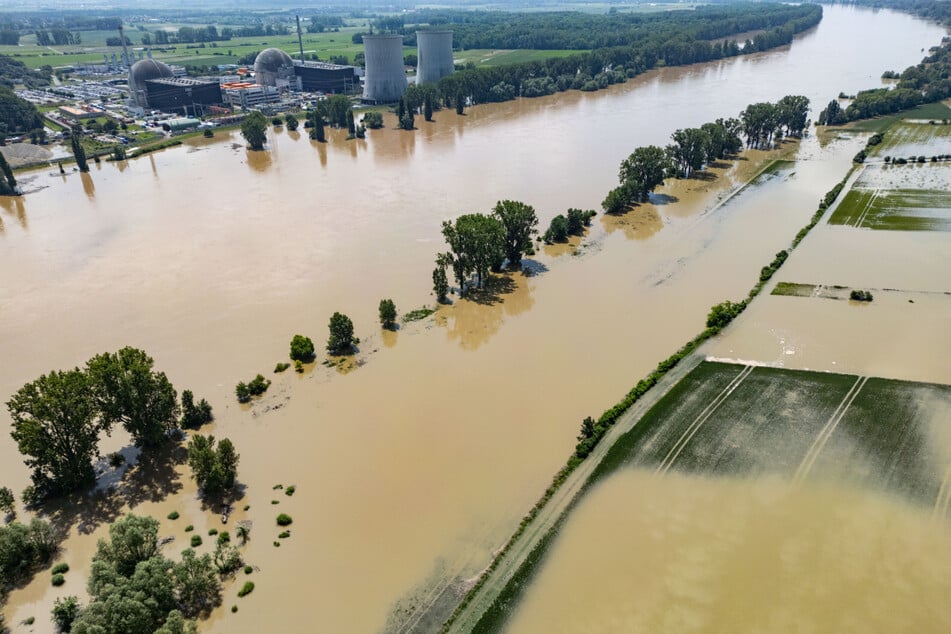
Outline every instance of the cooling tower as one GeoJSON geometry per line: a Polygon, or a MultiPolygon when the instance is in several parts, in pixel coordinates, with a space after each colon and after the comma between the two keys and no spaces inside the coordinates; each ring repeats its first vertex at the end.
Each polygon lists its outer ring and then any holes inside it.
{"type": "Polygon", "coordinates": [[[363,99],[367,101],[383,103],[398,101],[406,91],[407,81],[403,61],[403,35],[364,35],[363,40],[365,51],[365,63],[366,67],[363,99]]]}
{"type": "Polygon", "coordinates": [[[443,77],[451,74],[454,70],[452,47],[452,40],[453,32],[446,30],[438,31],[417,31],[418,59],[416,84],[436,82],[443,77]]]}

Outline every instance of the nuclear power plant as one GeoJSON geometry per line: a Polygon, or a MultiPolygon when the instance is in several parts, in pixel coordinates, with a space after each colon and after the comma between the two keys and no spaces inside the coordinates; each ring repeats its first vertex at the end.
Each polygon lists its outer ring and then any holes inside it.
{"type": "Polygon", "coordinates": [[[391,103],[399,100],[408,88],[403,58],[403,35],[363,35],[365,51],[365,74],[363,100],[374,103],[391,103]]]}
{"type": "Polygon", "coordinates": [[[174,77],[173,72],[169,66],[155,59],[149,58],[134,63],[130,68],[128,84],[131,99],[140,107],[148,107],[148,103],[146,89],[146,81],[174,77]]]}
{"type": "Polygon", "coordinates": [[[452,47],[453,32],[448,30],[439,30],[437,31],[417,31],[418,63],[417,67],[416,84],[421,84],[438,82],[441,78],[451,74],[454,70],[452,47]]]}

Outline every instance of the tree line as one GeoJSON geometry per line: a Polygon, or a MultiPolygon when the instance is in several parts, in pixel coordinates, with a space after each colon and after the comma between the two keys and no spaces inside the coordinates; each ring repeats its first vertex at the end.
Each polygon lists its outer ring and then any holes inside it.
{"type": "Polygon", "coordinates": [[[588,13],[576,11],[527,12],[487,11],[448,9],[422,9],[408,15],[386,16],[374,20],[373,25],[377,31],[405,33],[407,46],[415,46],[416,29],[422,27],[451,28],[455,47],[459,50],[486,48],[553,50],[590,50],[631,45],[636,42],[652,39],[659,41],[681,38],[687,41],[713,40],[744,32],[781,28],[794,20],[822,11],[816,5],[801,7],[771,3],[754,3],[744,2],[717,6],[701,6],[689,11],[588,13]]]}
{"type": "Polygon", "coordinates": [[[748,147],[771,147],[775,139],[785,136],[799,137],[808,126],[809,99],[803,96],[789,94],[774,104],[765,102],[748,105],[736,118],[720,119],[702,125],[698,128],[677,129],[671,136],[672,143],[663,148],[656,146],[637,147],[619,166],[619,186],[608,193],[601,205],[606,213],[621,213],[635,203],[647,201],[649,195],[668,178],[687,178],[705,166],[739,152],[745,143],[748,147]]]}
{"type": "Polygon", "coordinates": [[[762,50],[789,43],[794,35],[817,24],[821,20],[822,12],[820,5],[800,5],[792,15],[783,12],[789,19],[783,25],[756,36],[741,48],[734,42],[713,42],[691,38],[685,33],[655,32],[648,30],[640,37],[626,45],[602,48],[564,57],[492,67],[466,67],[438,81],[439,94],[447,108],[460,99],[467,105],[505,101],[520,96],[538,96],[571,89],[596,90],[621,82],[661,65],[681,65],[708,61],[762,50]]]}
{"type": "Polygon", "coordinates": [[[22,386],[6,404],[12,419],[12,436],[31,471],[32,485],[23,493],[24,501],[30,503],[82,489],[96,481],[93,462],[99,455],[99,441],[102,434],[109,434],[118,425],[129,433],[134,444],[146,450],[163,445],[177,429],[197,427],[212,419],[211,406],[203,399],[195,403],[193,395],[186,389],[180,406],[176,391],[165,374],[154,369],[154,361],[142,350],[126,347],[116,352],[99,354],[90,359],[83,368],[50,372],[22,386]]]}

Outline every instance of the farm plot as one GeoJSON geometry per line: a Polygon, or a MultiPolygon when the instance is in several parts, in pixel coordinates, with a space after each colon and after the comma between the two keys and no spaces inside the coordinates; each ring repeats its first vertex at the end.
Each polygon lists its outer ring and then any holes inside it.
{"type": "Polygon", "coordinates": [[[920,189],[866,189],[856,187],[848,193],[833,213],[829,220],[830,224],[885,230],[931,231],[951,231],[951,191],[920,189]]]}
{"type": "Polygon", "coordinates": [[[951,412],[951,386],[944,386],[795,370],[706,362],[696,368],[614,445],[592,478],[592,482],[622,468],[647,469],[661,475],[672,471],[725,476],[775,475],[799,482],[816,478],[853,481],[929,504],[935,504],[944,474],[951,461],[951,424],[941,425],[951,412]]]}
{"type": "Polygon", "coordinates": [[[904,120],[891,126],[885,134],[883,142],[874,149],[874,154],[878,156],[904,157],[941,155],[951,153],[951,124],[936,121],[932,123],[928,120],[904,120]]]}

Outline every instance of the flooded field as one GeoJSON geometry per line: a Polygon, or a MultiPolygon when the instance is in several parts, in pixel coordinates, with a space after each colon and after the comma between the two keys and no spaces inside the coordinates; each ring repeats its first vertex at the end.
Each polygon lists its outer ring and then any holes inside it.
{"type": "Polygon", "coordinates": [[[928,157],[951,153],[951,126],[945,121],[906,120],[891,126],[880,145],[875,148],[875,155],[880,157],[889,156],[894,158],[926,155],[928,157]]]}
{"type": "MultiPolygon", "coordinates": [[[[569,207],[596,208],[615,182],[618,163],[637,145],[665,144],[672,130],[737,113],[748,103],[800,93],[821,105],[832,94],[869,87],[885,69],[917,63],[922,46],[939,42],[943,29],[900,14],[830,6],[822,23],[784,50],[706,65],[658,71],[600,93],[573,93],[470,109],[464,117],[443,111],[413,134],[388,128],[349,143],[339,133],[323,146],[295,133],[270,131],[268,153],[248,153],[236,133],[124,163],[95,165],[89,175],[36,172],[21,180],[30,193],[22,199],[0,199],[0,351],[0,394],[6,396],[44,371],[83,364],[93,354],[131,344],[147,350],[180,390],[187,388],[214,404],[216,420],[210,432],[234,440],[248,512],[232,517],[255,522],[245,558],[260,570],[237,615],[219,609],[202,628],[211,631],[371,631],[427,629],[415,614],[443,588],[482,569],[571,452],[580,420],[613,404],[640,376],[702,328],[708,307],[724,299],[745,296],[757,273],[809,218],[822,194],[841,178],[864,139],[843,139],[821,149],[813,137],[802,141],[795,168],[745,190],[721,208],[714,205],[765,158],[752,153],[714,181],[680,183],[624,218],[598,218],[573,255],[542,254],[529,263],[532,276],[514,272],[499,302],[458,304],[429,319],[381,334],[375,314],[380,298],[392,297],[401,312],[434,302],[428,291],[441,220],[512,198],[534,205],[543,224],[569,207]],[[331,313],[350,314],[360,340],[359,367],[344,375],[318,364],[302,374],[277,374],[266,397],[249,408],[234,402],[233,386],[286,360],[289,339],[300,331],[322,344],[331,313]],[[275,549],[274,515],[281,511],[294,515],[294,535],[275,549]],[[864,51],[861,44],[879,33],[890,45],[864,51]],[[279,483],[298,487],[292,499],[271,488],[279,483]]],[[[55,596],[81,593],[89,558],[106,524],[128,508],[160,518],[169,555],[184,549],[188,523],[201,533],[221,525],[216,512],[202,508],[186,470],[171,458],[137,466],[121,481],[122,493],[69,501],[51,513],[69,532],[63,556],[71,567],[66,586],[53,590],[45,573],[11,594],[4,612],[13,627],[31,615],[45,622],[55,596]]],[[[0,436],[0,482],[20,492],[29,478],[8,434],[0,436]]],[[[107,449],[122,449],[126,439],[114,436],[107,449]]],[[[235,603],[235,587],[227,588],[223,605],[235,603]]]]}
{"type": "Polygon", "coordinates": [[[569,632],[844,632],[945,631],[951,627],[951,611],[945,598],[951,589],[951,544],[946,523],[933,521],[930,511],[879,494],[864,492],[827,481],[796,488],[778,477],[753,480],[672,474],[658,479],[649,472],[634,469],[618,473],[591,492],[562,531],[551,559],[528,592],[505,631],[514,633],[569,632]]]}

